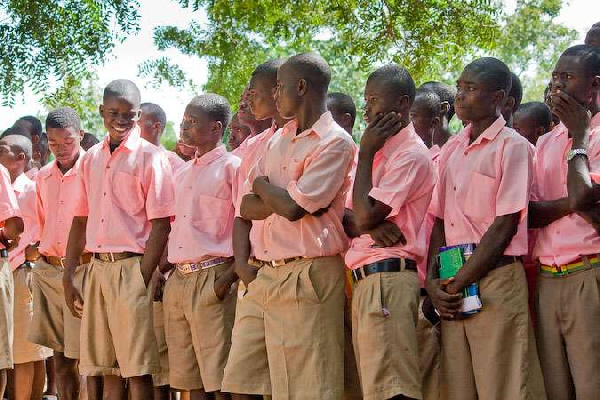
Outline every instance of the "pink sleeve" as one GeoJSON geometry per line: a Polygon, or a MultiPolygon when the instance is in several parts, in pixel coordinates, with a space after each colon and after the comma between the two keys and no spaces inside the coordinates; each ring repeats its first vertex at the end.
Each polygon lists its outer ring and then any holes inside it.
{"type": "Polygon", "coordinates": [[[148,220],[170,217],[175,215],[174,206],[175,202],[173,176],[171,172],[171,168],[165,157],[157,152],[152,154],[144,175],[144,191],[146,194],[146,212],[148,220]]]}
{"type": "Polygon", "coordinates": [[[533,171],[533,156],[532,151],[528,143],[524,139],[520,140],[508,139],[503,149],[501,164],[501,173],[500,182],[496,196],[496,216],[502,216],[522,212],[522,218],[525,218],[530,196],[531,186],[533,171]]]}
{"type": "Polygon", "coordinates": [[[86,186],[90,183],[86,181],[90,178],[88,178],[87,171],[88,157],[89,153],[84,154],[80,164],[76,176],[75,191],[74,195],[78,198],[74,203],[76,205],[74,211],[74,216],[87,217],[89,212],[87,190],[86,186]]]}
{"type": "Polygon", "coordinates": [[[432,163],[429,157],[423,154],[413,152],[387,161],[384,167],[385,171],[380,181],[375,184],[369,193],[370,197],[392,208],[392,210],[388,217],[393,217],[397,215],[408,199],[420,188],[433,185],[433,172],[432,163]]]}
{"type": "Polygon", "coordinates": [[[8,171],[4,167],[0,165],[0,223],[15,216],[20,216],[20,211],[14,191],[11,184],[10,177],[8,171]]]}
{"type": "Polygon", "coordinates": [[[42,201],[41,190],[41,184],[42,180],[41,178],[41,174],[38,174],[36,178],[36,212],[37,222],[40,232],[45,223],[45,214],[42,201]]]}
{"type": "Polygon", "coordinates": [[[297,181],[290,181],[286,188],[291,198],[301,207],[308,212],[313,213],[322,208],[328,207],[332,202],[340,190],[347,177],[354,154],[354,150],[351,143],[344,139],[340,139],[333,142],[326,147],[310,161],[300,177],[297,181]]]}

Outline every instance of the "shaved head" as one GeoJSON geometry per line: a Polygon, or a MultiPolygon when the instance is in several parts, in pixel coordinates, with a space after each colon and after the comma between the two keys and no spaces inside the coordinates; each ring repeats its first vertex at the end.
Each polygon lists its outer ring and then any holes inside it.
{"type": "Polygon", "coordinates": [[[584,43],[589,46],[594,46],[592,47],[600,48],[600,22],[598,22],[593,25],[587,33],[584,43]]]}
{"type": "Polygon", "coordinates": [[[314,53],[303,53],[291,57],[281,66],[284,68],[289,69],[296,78],[303,79],[308,83],[309,89],[326,93],[331,79],[331,72],[328,64],[324,58],[318,54],[314,53]]]}
{"type": "Polygon", "coordinates": [[[119,79],[111,82],[105,87],[103,94],[103,99],[105,102],[107,98],[120,98],[125,99],[137,108],[140,106],[141,100],[141,95],[139,90],[135,83],[129,80],[123,79],[119,79]]]}
{"type": "Polygon", "coordinates": [[[4,135],[0,141],[1,142],[11,147],[12,150],[16,153],[25,153],[27,163],[31,159],[33,150],[32,149],[32,143],[30,139],[25,136],[17,134],[10,134],[4,135]]]}

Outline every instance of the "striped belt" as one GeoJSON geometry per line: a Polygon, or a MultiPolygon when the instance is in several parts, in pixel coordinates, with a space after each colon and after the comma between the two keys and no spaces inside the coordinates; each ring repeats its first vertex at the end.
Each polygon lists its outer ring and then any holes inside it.
{"type": "Polygon", "coordinates": [[[259,267],[259,268],[264,266],[279,267],[292,262],[302,259],[306,257],[296,256],[298,257],[294,257],[282,259],[267,261],[260,260],[253,257],[252,257],[248,260],[248,264],[259,267]]]}
{"type": "MultiPolygon", "coordinates": [[[[43,255],[42,256],[42,257],[46,263],[60,268],[64,268],[64,261],[66,257],[47,256],[43,255]]],[[[92,253],[84,253],[80,258],[80,265],[89,264],[91,260],[92,256],[92,253]]]]}
{"type": "Polygon", "coordinates": [[[558,265],[540,265],[540,273],[545,276],[555,277],[559,277],[564,276],[578,272],[587,270],[598,267],[600,266],[600,255],[593,255],[589,256],[583,256],[573,262],[568,264],[558,265]]]}
{"type": "Polygon", "coordinates": [[[191,273],[202,270],[208,269],[218,265],[228,263],[233,261],[235,259],[232,257],[216,257],[210,259],[194,263],[184,263],[176,264],[176,267],[179,272],[185,275],[191,273]]]}

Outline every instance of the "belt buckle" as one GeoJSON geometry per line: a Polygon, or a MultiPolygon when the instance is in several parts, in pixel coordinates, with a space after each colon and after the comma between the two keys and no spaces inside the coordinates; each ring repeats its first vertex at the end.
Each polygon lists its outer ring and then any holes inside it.
{"type": "Polygon", "coordinates": [[[363,278],[362,270],[362,267],[359,267],[359,268],[352,270],[352,276],[356,284],[357,283],[363,278]]]}
{"type": "Polygon", "coordinates": [[[280,259],[282,260],[274,260],[270,261],[271,266],[274,267],[278,267],[282,266],[286,264],[285,259],[280,259]]]}

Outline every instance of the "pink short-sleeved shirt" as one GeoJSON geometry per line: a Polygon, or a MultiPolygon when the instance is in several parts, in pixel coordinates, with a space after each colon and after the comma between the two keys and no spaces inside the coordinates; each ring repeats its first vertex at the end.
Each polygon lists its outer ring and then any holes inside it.
{"type": "MultiPolygon", "coordinates": [[[[16,196],[12,186],[9,171],[2,165],[0,165],[0,228],[3,227],[4,221],[5,221],[16,216],[20,216],[20,211],[16,196]]],[[[0,249],[4,249],[4,245],[0,242],[0,249]]]]}
{"type": "MultiPolygon", "coordinates": [[[[540,229],[538,235],[533,254],[542,263],[548,265],[560,265],[569,263],[584,255],[588,255],[600,253],[600,237],[592,226],[577,214],[570,214],[540,229]]],[[[568,135],[568,130],[565,125],[561,123],[550,132],[539,138],[536,147],[535,186],[534,200],[547,201],[568,197],[567,184],[568,164],[566,158],[572,144],[572,140],[568,135]]],[[[590,134],[588,149],[588,156],[591,174],[600,174],[600,127],[595,127],[590,134]]]]}
{"type": "Polygon", "coordinates": [[[463,131],[451,138],[441,150],[439,169],[439,181],[434,194],[431,210],[434,215],[444,220],[446,242],[448,246],[469,243],[478,243],[497,217],[521,212],[521,217],[517,232],[503,254],[517,256],[527,254],[527,208],[531,192],[533,172],[533,155],[529,143],[514,130],[505,126],[505,121],[501,116],[470,145],[471,125],[467,126],[463,131]]]}
{"type": "Polygon", "coordinates": [[[151,230],[151,220],[174,216],[174,190],[171,169],[166,159],[161,153],[160,149],[141,138],[139,128],[135,127],[111,155],[108,138],[90,148],[81,161],[81,172],[79,181],[82,186],[80,199],[77,203],[75,216],[88,216],[86,239],[86,250],[90,252],[130,252],[143,253],[151,230]]]}
{"type": "Polygon", "coordinates": [[[182,159],[175,153],[166,149],[161,145],[162,146],[159,146],[163,153],[166,157],[169,164],[172,170],[173,174],[175,174],[178,170],[180,168],[185,164],[185,161],[182,159]]]}
{"type": "Polygon", "coordinates": [[[426,253],[425,232],[421,229],[426,212],[430,202],[435,180],[433,166],[428,150],[410,124],[398,133],[387,140],[382,148],[376,153],[373,163],[372,181],[373,187],[369,193],[370,197],[389,206],[392,210],[386,219],[397,225],[405,236],[407,244],[383,248],[373,247],[374,243],[370,235],[365,234],[353,239],[345,257],[346,264],[350,270],[388,258],[407,258],[418,262],[422,260],[426,253]]]}
{"type": "Polygon", "coordinates": [[[239,158],[227,152],[226,147],[222,145],[207,153],[187,162],[175,175],[176,203],[176,213],[169,238],[168,251],[168,258],[171,263],[195,262],[207,257],[228,257],[233,255],[232,240],[232,233],[234,213],[234,206],[232,196],[232,187],[240,162],[239,158]]]}
{"type": "MultiPolygon", "coordinates": [[[[236,212],[235,216],[240,218],[240,211],[241,201],[244,195],[251,192],[251,184],[247,181],[249,172],[259,159],[264,153],[270,140],[279,131],[274,121],[271,127],[257,135],[247,138],[238,149],[237,156],[241,158],[241,163],[236,173],[236,178],[234,182],[234,201],[236,212]]],[[[261,221],[254,221],[259,223],[261,221]]]]}
{"type": "Polygon", "coordinates": [[[78,178],[80,164],[85,152],[81,151],[78,159],[74,166],[63,175],[55,160],[42,168],[36,178],[37,210],[38,225],[40,230],[40,239],[39,252],[46,256],[62,257],[66,256],[66,248],[71,226],[78,200],[82,195],[78,192],[81,188],[78,178]]]}
{"type": "Polygon", "coordinates": [[[333,119],[330,112],[325,112],[311,128],[297,134],[297,121],[293,120],[286,124],[280,134],[275,136],[270,140],[265,153],[250,173],[249,182],[262,175],[267,176],[272,184],[286,189],[293,200],[310,214],[324,208],[329,208],[320,216],[306,215],[298,221],[290,221],[283,217],[275,214],[270,215],[262,224],[253,224],[250,236],[255,256],[261,260],[269,261],[299,256],[310,257],[331,256],[339,254],[346,250],[348,242],[342,226],[342,221],[346,196],[349,186],[349,175],[354,155],[354,144],[349,136],[333,119]]]}
{"type": "Polygon", "coordinates": [[[21,174],[15,180],[12,185],[21,213],[24,225],[24,231],[20,236],[19,242],[17,246],[9,252],[9,262],[10,266],[13,271],[23,264],[26,260],[25,255],[25,250],[29,245],[38,241],[39,237],[39,230],[37,222],[36,203],[36,187],[34,182],[28,178],[25,174],[21,174]]]}
{"type": "Polygon", "coordinates": [[[36,167],[32,167],[34,168],[29,169],[25,174],[30,180],[35,181],[36,178],[40,170],[36,167]]]}

